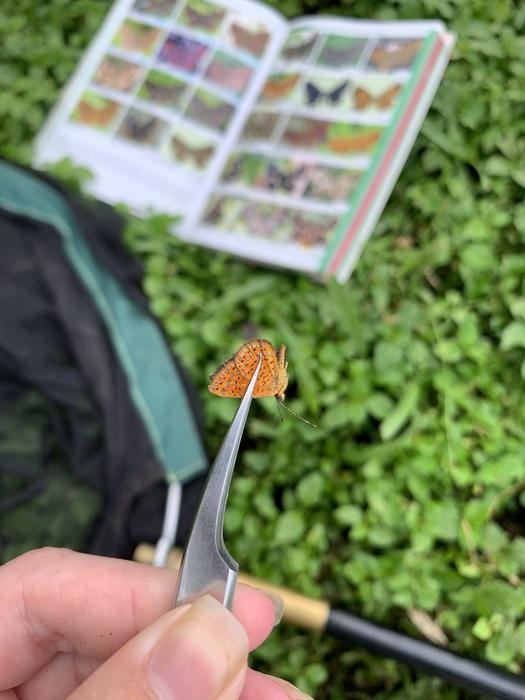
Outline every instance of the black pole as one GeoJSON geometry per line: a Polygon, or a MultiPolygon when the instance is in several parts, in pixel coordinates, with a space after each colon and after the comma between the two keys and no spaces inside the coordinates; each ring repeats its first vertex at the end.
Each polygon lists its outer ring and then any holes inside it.
{"type": "Polygon", "coordinates": [[[525,679],[492,666],[483,664],[460,657],[440,647],[435,646],[387,629],[356,616],[337,610],[331,610],[326,627],[328,633],[389,658],[402,662],[413,668],[442,678],[450,683],[490,697],[506,700],[525,700],[525,679]]]}

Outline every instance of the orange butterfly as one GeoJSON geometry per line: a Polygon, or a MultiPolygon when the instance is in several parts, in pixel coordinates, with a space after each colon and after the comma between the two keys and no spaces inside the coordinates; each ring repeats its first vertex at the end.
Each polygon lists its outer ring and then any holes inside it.
{"type": "Polygon", "coordinates": [[[253,394],[255,398],[275,396],[279,403],[283,401],[288,382],[287,369],[288,364],[285,360],[286,345],[282,345],[276,352],[268,340],[257,339],[249,341],[242,346],[234,355],[220,366],[210,377],[209,391],[214,394],[225,397],[242,398],[247,388],[259,361],[259,355],[262,355],[262,363],[253,394]]]}
{"type": "Polygon", "coordinates": [[[256,30],[252,31],[234,22],[232,22],[230,29],[236,46],[258,56],[263,52],[270,37],[269,33],[266,31],[260,31],[256,30]]]}
{"type": "Polygon", "coordinates": [[[374,107],[379,110],[385,110],[390,108],[394,102],[400,91],[402,85],[396,84],[386,90],[381,94],[377,96],[372,95],[365,89],[361,87],[356,88],[354,95],[355,104],[357,111],[362,111],[371,107],[374,107]]]}
{"type": "Polygon", "coordinates": [[[412,60],[419,50],[422,44],[421,40],[418,39],[410,41],[405,41],[401,40],[398,42],[394,41],[383,43],[379,42],[378,46],[372,51],[371,61],[375,66],[382,70],[391,70],[409,67],[412,60]]]}
{"type": "Polygon", "coordinates": [[[259,355],[262,355],[262,363],[252,396],[256,398],[275,396],[280,405],[284,406],[293,415],[312,427],[316,426],[300,416],[283,403],[288,382],[287,368],[288,364],[285,360],[286,345],[281,345],[278,350],[274,349],[269,341],[261,339],[255,339],[247,342],[229,359],[220,366],[210,377],[209,391],[214,394],[225,397],[242,398],[254,373],[259,361],[259,355]]]}
{"type": "Polygon", "coordinates": [[[337,153],[346,154],[358,152],[366,152],[370,150],[379,139],[381,135],[379,131],[367,132],[369,133],[351,135],[351,136],[332,137],[327,143],[327,147],[337,153]]]}
{"type": "Polygon", "coordinates": [[[265,85],[262,92],[263,97],[268,100],[275,100],[287,96],[295,86],[300,78],[299,74],[289,74],[291,75],[281,76],[268,80],[265,85]]]}

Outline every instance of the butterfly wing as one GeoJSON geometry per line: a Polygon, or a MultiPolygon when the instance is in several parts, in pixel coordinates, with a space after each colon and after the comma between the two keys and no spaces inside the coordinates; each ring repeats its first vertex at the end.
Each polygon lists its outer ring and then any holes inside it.
{"type": "Polygon", "coordinates": [[[362,111],[368,108],[372,103],[372,97],[365,88],[358,87],[354,92],[354,101],[356,110],[362,111]]]}
{"type": "Polygon", "coordinates": [[[188,5],[187,5],[185,9],[185,13],[187,17],[190,26],[198,26],[201,19],[201,14],[194,8],[188,5]]]}
{"type": "Polygon", "coordinates": [[[258,55],[262,53],[267,43],[270,35],[266,32],[258,32],[250,35],[250,45],[248,48],[249,51],[258,55]]]}
{"type": "Polygon", "coordinates": [[[244,43],[245,45],[245,34],[243,30],[240,26],[233,22],[230,28],[234,41],[234,43],[241,48],[245,48],[244,43]]]}
{"type": "Polygon", "coordinates": [[[281,173],[281,186],[285,191],[289,192],[293,190],[294,184],[294,177],[295,173],[281,173]]]}
{"type": "Polygon", "coordinates": [[[179,35],[173,35],[164,46],[162,51],[166,60],[186,70],[194,70],[197,64],[204,54],[206,50],[206,46],[198,42],[179,35]]]}
{"type": "Polygon", "coordinates": [[[371,62],[378,68],[385,71],[393,69],[397,67],[398,59],[398,49],[393,49],[390,47],[386,48],[380,45],[373,50],[371,58],[371,62]]]}
{"type": "Polygon", "coordinates": [[[288,383],[287,366],[285,359],[286,346],[282,345],[277,354],[268,340],[259,339],[246,342],[235,355],[224,363],[211,375],[209,389],[211,393],[221,396],[228,397],[242,398],[259,362],[259,355],[262,355],[262,363],[253,394],[254,398],[276,396],[282,401],[288,383]]]}
{"type": "Polygon", "coordinates": [[[384,110],[389,109],[393,103],[400,91],[401,87],[399,84],[395,84],[380,95],[376,100],[377,105],[379,109],[384,110]]]}
{"type": "Polygon", "coordinates": [[[407,43],[399,49],[398,54],[398,59],[396,67],[407,67],[411,62],[417,52],[418,52],[421,45],[421,40],[415,40],[407,43]]]}
{"type": "Polygon", "coordinates": [[[295,191],[296,196],[298,194],[298,190],[303,191],[305,184],[305,179],[306,167],[303,165],[301,165],[288,175],[287,190],[290,191],[295,191]]]}
{"type": "Polygon", "coordinates": [[[281,174],[279,170],[274,163],[269,163],[267,171],[267,184],[269,189],[277,189],[282,185],[282,181],[281,174]]]}
{"type": "Polygon", "coordinates": [[[222,127],[228,120],[231,116],[233,109],[230,105],[226,103],[213,108],[213,112],[210,113],[211,120],[213,125],[218,127],[222,127]]]}
{"type": "Polygon", "coordinates": [[[312,83],[307,81],[306,86],[306,93],[307,105],[315,105],[320,99],[323,93],[312,83]]]}
{"type": "Polygon", "coordinates": [[[274,100],[280,98],[283,94],[287,94],[285,89],[284,91],[281,82],[270,80],[264,85],[263,91],[263,97],[268,100],[274,100]]]}
{"type": "Polygon", "coordinates": [[[217,23],[224,17],[225,13],[223,10],[218,10],[214,12],[208,15],[207,14],[207,18],[215,24],[217,23]]]}
{"type": "Polygon", "coordinates": [[[187,153],[188,149],[185,143],[174,135],[171,139],[171,144],[174,151],[177,159],[182,161],[187,157],[187,153]]]}
{"type": "Polygon", "coordinates": [[[415,55],[418,51],[421,45],[420,39],[405,43],[391,43],[384,46],[378,46],[372,53],[372,62],[378,67],[383,70],[391,70],[408,66],[415,55]]]}
{"type": "Polygon", "coordinates": [[[348,81],[344,81],[344,82],[327,95],[327,99],[334,104],[337,104],[340,100],[348,84],[348,81]]]}
{"type": "Polygon", "coordinates": [[[195,27],[200,27],[206,29],[213,29],[224,16],[224,12],[220,10],[209,14],[204,12],[200,12],[194,8],[187,6],[186,9],[186,13],[190,26],[195,27]]]}
{"type": "Polygon", "coordinates": [[[239,398],[243,397],[250,380],[242,375],[235,362],[235,355],[220,366],[210,377],[210,383],[208,387],[209,391],[214,394],[225,397],[239,398]]]}
{"type": "Polygon", "coordinates": [[[193,149],[191,154],[199,166],[203,167],[207,162],[211,156],[214,150],[213,146],[204,147],[197,149],[193,149]]]}
{"type": "Polygon", "coordinates": [[[231,182],[237,180],[241,174],[243,158],[242,156],[238,156],[229,162],[223,172],[222,177],[222,181],[227,182],[231,182]]]}
{"type": "Polygon", "coordinates": [[[157,120],[153,117],[147,117],[145,118],[141,115],[133,116],[135,115],[130,115],[124,123],[124,132],[131,138],[140,141],[145,141],[153,136],[156,128],[157,120]]]}
{"type": "Polygon", "coordinates": [[[254,398],[273,396],[277,393],[278,379],[278,365],[275,351],[269,341],[258,339],[246,343],[241,347],[234,357],[236,365],[241,375],[245,377],[247,382],[251,379],[259,361],[259,353],[263,356],[262,364],[253,394],[254,398]]]}
{"type": "Polygon", "coordinates": [[[268,32],[251,31],[241,26],[236,23],[232,23],[231,27],[231,31],[234,39],[234,43],[239,47],[251,53],[258,54],[262,52],[268,40],[269,36],[268,32]]]}
{"type": "Polygon", "coordinates": [[[209,106],[198,97],[195,97],[192,102],[191,109],[191,114],[210,126],[221,128],[231,115],[232,111],[232,107],[226,103],[215,106],[209,106]]]}

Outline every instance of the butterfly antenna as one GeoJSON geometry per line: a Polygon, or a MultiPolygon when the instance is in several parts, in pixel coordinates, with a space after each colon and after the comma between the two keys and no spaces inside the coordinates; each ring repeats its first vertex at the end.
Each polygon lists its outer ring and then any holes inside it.
{"type": "Polygon", "coordinates": [[[281,401],[277,400],[277,404],[285,408],[295,417],[300,420],[314,428],[315,428],[319,427],[317,425],[310,422],[298,414],[281,401]]]}

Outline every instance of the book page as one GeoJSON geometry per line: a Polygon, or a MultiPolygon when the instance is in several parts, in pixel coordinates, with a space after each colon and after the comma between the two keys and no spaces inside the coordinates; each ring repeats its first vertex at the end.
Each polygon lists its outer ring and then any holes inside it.
{"type": "Polygon", "coordinates": [[[377,164],[377,155],[391,137],[391,128],[403,115],[403,101],[414,88],[413,81],[421,66],[417,63],[428,37],[445,31],[440,22],[368,22],[329,18],[311,18],[290,22],[290,32],[261,92],[256,105],[224,170],[197,232],[200,241],[273,264],[316,273],[322,273],[322,264],[343,220],[348,216],[364,176],[377,164]]]}
{"type": "Polygon", "coordinates": [[[69,156],[75,163],[88,167],[95,175],[90,191],[109,203],[124,202],[137,212],[151,209],[181,216],[183,220],[203,206],[264,80],[265,72],[273,60],[287,30],[283,19],[274,11],[250,0],[118,0],[89,49],[36,143],[36,163],[45,164],[69,156]]]}

